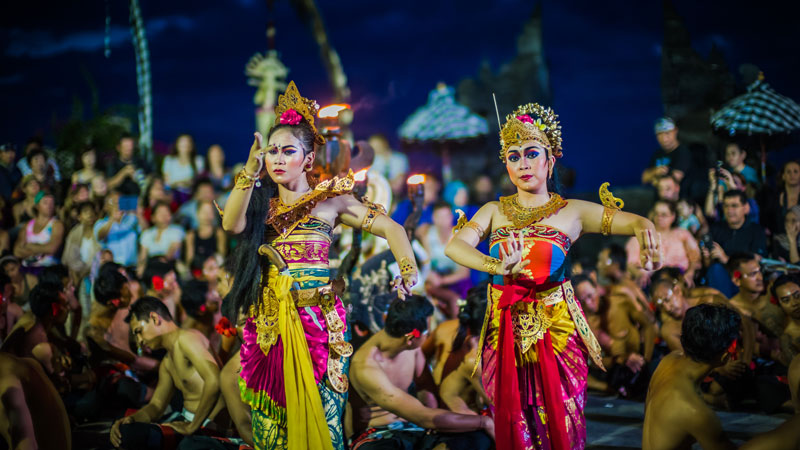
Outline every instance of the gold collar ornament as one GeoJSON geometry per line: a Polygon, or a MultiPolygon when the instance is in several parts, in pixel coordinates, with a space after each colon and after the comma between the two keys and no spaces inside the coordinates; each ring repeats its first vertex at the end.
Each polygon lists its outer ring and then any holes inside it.
{"type": "Polygon", "coordinates": [[[559,195],[551,192],[549,200],[545,204],[532,208],[524,207],[519,203],[517,194],[500,198],[501,210],[508,220],[512,222],[515,228],[520,229],[524,228],[531,224],[538,222],[554,214],[567,205],[567,201],[559,195]]]}
{"type": "Polygon", "coordinates": [[[301,222],[306,220],[317,203],[326,199],[351,192],[355,183],[354,174],[351,169],[347,176],[334,178],[320,182],[310,191],[288,206],[277,196],[270,199],[269,215],[265,223],[272,226],[281,236],[286,237],[301,222]]]}
{"type": "Polygon", "coordinates": [[[551,108],[546,108],[536,103],[530,103],[518,107],[514,112],[506,116],[506,123],[500,128],[501,160],[505,162],[508,148],[512,146],[519,146],[524,142],[532,140],[541,144],[549,150],[554,157],[562,157],[562,140],[561,129],[558,117],[551,108]]]}

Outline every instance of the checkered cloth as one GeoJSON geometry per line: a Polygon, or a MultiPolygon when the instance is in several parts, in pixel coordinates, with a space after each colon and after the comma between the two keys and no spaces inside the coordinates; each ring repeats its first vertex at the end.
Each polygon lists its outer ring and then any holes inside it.
{"type": "Polygon", "coordinates": [[[800,106],[792,100],[776,93],[764,80],[758,80],[749,86],[746,93],[733,99],[725,105],[711,117],[711,124],[713,128],[727,132],[730,136],[739,135],[764,135],[787,134],[800,128],[800,106]]]}

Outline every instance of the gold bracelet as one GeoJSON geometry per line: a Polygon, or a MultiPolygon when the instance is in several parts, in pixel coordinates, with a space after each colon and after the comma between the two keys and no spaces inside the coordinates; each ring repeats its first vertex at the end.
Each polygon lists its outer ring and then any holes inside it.
{"type": "Polygon", "coordinates": [[[603,213],[601,224],[601,231],[602,235],[607,236],[611,233],[611,227],[613,220],[614,216],[618,210],[613,208],[605,207],[603,213]]]}
{"type": "Polygon", "coordinates": [[[247,190],[255,184],[256,188],[261,186],[261,182],[258,176],[253,176],[247,173],[246,169],[242,167],[242,170],[235,176],[234,181],[234,187],[243,190],[247,190]]]}
{"type": "Polygon", "coordinates": [[[363,203],[367,208],[367,212],[362,222],[361,229],[365,231],[370,232],[374,222],[378,216],[385,213],[383,206],[372,203],[364,199],[363,203]]]}
{"type": "Polygon", "coordinates": [[[499,259],[487,256],[484,256],[483,263],[484,270],[491,275],[500,275],[498,269],[502,262],[499,259]]]}
{"type": "Polygon", "coordinates": [[[404,277],[408,275],[417,273],[417,269],[415,265],[411,263],[410,259],[406,256],[402,257],[398,263],[399,269],[400,267],[400,272],[404,277]]]}

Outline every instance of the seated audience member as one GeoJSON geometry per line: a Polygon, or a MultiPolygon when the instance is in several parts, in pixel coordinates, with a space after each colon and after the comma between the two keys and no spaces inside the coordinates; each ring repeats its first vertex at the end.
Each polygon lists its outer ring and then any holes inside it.
{"type": "Polygon", "coordinates": [[[2,429],[0,444],[6,443],[4,448],[13,449],[67,450],[72,449],[72,438],[69,418],[63,402],[54,386],[42,369],[41,365],[29,358],[20,358],[7,353],[0,353],[0,429],[2,429]]]}
{"type": "Polygon", "coordinates": [[[220,304],[216,299],[209,294],[207,282],[196,280],[191,280],[186,284],[182,290],[181,299],[181,305],[185,311],[187,316],[186,320],[182,323],[181,328],[186,329],[193,329],[201,332],[209,341],[215,355],[219,349],[220,339],[220,335],[216,333],[215,329],[217,313],[220,311],[220,304]]]}
{"type": "Polygon", "coordinates": [[[146,295],[158,298],[166,305],[171,315],[178,324],[183,323],[185,316],[185,312],[180,302],[182,293],[178,278],[174,269],[174,265],[159,258],[149,260],[145,268],[142,280],[146,289],[146,295]]]}
{"type": "Polygon", "coordinates": [[[122,326],[127,332],[127,324],[114,319],[120,314],[124,314],[131,303],[132,298],[129,280],[119,270],[119,266],[112,262],[102,265],[93,287],[95,302],[91,310],[87,326],[84,331],[87,344],[91,353],[91,360],[94,366],[107,361],[121,362],[138,369],[153,368],[153,364],[145,358],[138,356],[131,350],[127,340],[128,333],[124,332],[125,340],[114,339],[115,335],[120,335],[124,333],[114,333],[113,328],[122,326]]]}
{"type": "Polygon", "coordinates": [[[64,204],[57,208],[57,218],[62,221],[66,230],[70,230],[79,223],[79,213],[77,205],[90,200],[90,190],[88,185],[74,185],[71,186],[63,203],[64,204]]]}
{"type": "Polygon", "coordinates": [[[67,267],[61,264],[45,267],[39,277],[39,285],[48,286],[65,298],[68,311],[68,330],[61,326],[58,329],[64,337],[69,337],[69,339],[76,339],[78,335],[83,317],[83,310],[76,296],[75,287],[70,277],[67,267]]]}
{"type": "Polygon", "coordinates": [[[652,297],[658,311],[661,323],[659,331],[660,338],[664,341],[670,351],[682,350],[680,342],[680,337],[682,321],[689,306],[686,298],[688,290],[683,279],[678,279],[662,278],[658,280],[655,280],[651,286],[652,297]]]}
{"type": "Polygon", "coordinates": [[[36,198],[36,216],[27,223],[20,231],[14,249],[14,254],[22,260],[23,266],[35,268],[53,265],[58,263],[58,252],[62,246],[64,235],[64,226],[55,216],[55,199],[53,195],[40,192],[36,198]]]}
{"type": "Polygon", "coordinates": [[[104,249],[108,250],[112,253],[114,261],[121,266],[128,267],[136,266],[138,255],[138,238],[140,227],[135,211],[120,211],[120,194],[114,191],[105,198],[105,209],[107,216],[95,222],[94,231],[98,241],[104,249]]]}
{"type": "Polygon", "coordinates": [[[219,390],[219,367],[209,349],[208,340],[196,330],[186,330],[179,328],[162,302],[154,297],[143,297],[131,306],[129,318],[132,332],[140,349],[145,350],[166,349],[166,354],[159,367],[158,384],[149,403],[133,414],[118,420],[113,424],[110,434],[111,444],[128,449],[162,449],[166,441],[174,437],[177,441],[184,435],[191,435],[207,425],[224,406],[219,390]],[[158,424],[176,390],[183,394],[183,411],[167,419],[166,423],[158,424]],[[172,428],[177,434],[164,431],[164,427],[172,428]]]}
{"type": "Polygon", "coordinates": [[[447,202],[439,201],[433,207],[433,225],[427,228],[427,233],[420,239],[431,260],[431,270],[426,279],[426,292],[439,303],[439,307],[448,319],[455,318],[458,314],[458,300],[465,297],[470,280],[469,269],[456,263],[445,255],[445,247],[452,236],[453,222],[453,214],[450,206],[447,202]]]}
{"type": "MultiPolygon", "coordinates": [[[[660,234],[663,253],[662,263],[666,266],[677,267],[683,272],[687,283],[693,287],[695,272],[702,267],[698,244],[690,232],[676,226],[676,208],[674,203],[661,200],[657,200],[654,205],[651,214],[656,230],[660,234]]],[[[641,266],[639,250],[639,244],[636,237],[631,237],[626,245],[627,261],[628,268],[639,277],[643,277],[649,280],[651,274],[644,270],[641,266]]]]}
{"type": "Polygon", "coordinates": [[[14,293],[14,287],[9,277],[4,273],[0,271],[0,346],[1,346],[14,326],[24,313],[21,307],[11,301],[14,293]]]}
{"type": "Polygon", "coordinates": [[[195,258],[199,258],[204,261],[209,257],[218,254],[224,257],[227,253],[227,236],[223,229],[219,226],[218,218],[218,214],[212,203],[204,201],[196,204],[198,224],[186,234],[186,250],[185,261],[187,265],[191,265],[195,258]]]}
{"type": "Polygon", "coordinates": [[[641,178],[642,184],[653,184],[658,177],[671,173],[680,184],[691,166],[691,154],[688,147],[680,142],[678,138],[678,129],[674,121],[671,118],[665,117],[658,120],[654,126],[654,130],[660,147],[652,156],[648,168],[643,171],[641,178]]]}
{"type": "MultiPolygon", "coordinates": [[[[200,178],[194,182],[193,194],[191,199],[182,204],[178,209],[176,213],[176,222],[188,229],[197,229],[198,225],[198,206],[206,202],[211,203],[216,199],[216,195],[213,185],[209,179],[205,178],[200,178]]],[[[213,225],[220,222],[218,214],[212,203],[213,216],[211,216],[213,225]]]]}
{"type": "Polygon", "coordinates": [[[141,234],[140,241],[140,249],[139,260],[142,265],[149,259],[156,256],[162,256],[171,261],[178,260],[185,236],[185,231],[179,226],[171,224],[172,218],[172,214],[168,205],[164,203],[160,203],[155,206],[152,219],[154,226],[146,230],[141,234]]]}
{"type": "Polygon", "coordinates": [[[725,152],[725,161],[727,166],[731,168],[733,172],[740,174],[744,179],[746,183],[751,183],[756,186],[760,186],[760,180],[757,171],[752,167],[746,164],[747,152],[736,142],[731,142],[726,145],[725,152]]]}
{"type": "Polygon", "coordinates": [[[800,281],[797,276],[789,275],[783,275],[773,282],[771,289],[772,295],[783,310],[787,319],[786,325],[780,338],[781,350],[781,362],[788,367],[795,356],[800,355],[800,281]]]}
{"type": "Polygon", "coordinates": [[[153,222],[153,215],[155,211],[155,207],[160,203],[164,203],[168,205],[171,212],[175,213],[179,209],[179,204],[175,201],[173,193],[168,191],[162,178],[158,176],[151,176],[145,188],[144,193],[140,201],[141,207],[139,210],[141,223],[143,228],[148,228],[152,226],[153,222]]]}
{"type": "MultiPolygon", "coordinates": [[[[741,318],[734,310],[720,305],[701,304],[688,310],[684,318],[680,340],[684,352],[674,352],[663,359],[652,377],[646,399],[642,446],[644,450],[688,448],[696,441],[704,449],[736,448],[723,431],[721,422],[699,394],[701,382],[716,368],[723,366],[730,357],[729,351],[738,338],[741,318]]],[[[741,448],[800,449],[800,416],[796,416],[773,431],[756,436],[741,448]]]]}
{"type": "MultiPolygon", "coordinates": [[[[603,362],[605,367],[610,367],[614,364],[611,356],[611,345],[614,341],[609,334],[607,319],[607,310],[608,303],[600,296],[595,279],[585,274],[580,274],[573,277],[571,281],[575,292],[575,296],[580,302],[588,324],[592,332],[597,339],[604,353],[603,362]]],[[[590,364],[587,385],[589,389],[600,391],[608,391],[608,373],[592,364],[590,364]]]]}
{"type": "Polygon", "coordinates": [[[800,264],[800,205],[796,205],[788,209],[784,218],[784,232],[774,236],[772,248],[771,257],[792,264],[800,264]]]}
{"type": "Polygon", "coordinates": [[[460,310],[458,320],[458,327],[452,338],[451,351],[448,356],[441,355],[443,359],[440,388],[440,397],[451,411],[463,414],[476,414],[491,403],[482,386],[480,362],[477,360],[480,335],[486,311],[487,299],[487,283],[483,283],[470,289],[465,303],[460,310]]]}
{"type": "Polygon", "coordinates": [[[616,244],[609,244],[598,253],[597,268],[598,277],[601,285],[607,294],[611,293],[628,296],[633,302],[633,304],[638,311],[642,311],[648,318],[653,319],[651,307],[647,298],[641,288],[628,276],[626,271],[627,261],[627,255],[624,248],[616,244]]]}
{"type": "Polygon", "coordinates": [[[720,291],[727,297],[732,297],[736,292],[736,287],[731,283],[730,278],[724,265],[728,263],[730,256],[735,253],[748,252],[764,256],[766,252],[766,234],[760,225],[745,220],[750,208],[745,195],[742,191],[730,190],[724,194],[723,203],[724,221],[719,221],[712,225],[710,235],[713,242],[710,249],[705,247],[701,250],[705,263],[708,267],[707,276],[708,285],[720,291]]]}
{"type": "Polygon", "coordinates": [[[0,267],[9,278],[13,287],[13,290],[9,299],[12,302],[18,305],[24,310],[29,310],[28,302],[28,298],[31,291],[38,283],[38,278],[32,274],[21,271],[21,261],[16,257],[10,254],[0,258],[0,267]]]}
{"type": "MultiPolygon", "coordinates": [[[[433,366],[432,374],[434,382],[439,385],[445,377],[457,367],[470,350],[469,341],[476,333],[471,329],[469,317],[474,310],[482,308],[480,305],[482,301],[484,312],[487,292],[487,284],[483,283],[470,289],[467,296],[466,303],[460,308],[460,312],[457,318],[441,322],[423,344],[422,351],[433,366]],[[457,349],[453,344],[457,337],[460,344],[457,349]]],[[[476,335],[479,337],[483,321],[483,315],[480,316],[476,335]]]]}
{"type": "Polygon", "coordinates": [[[681,188],[680,184],[671,173],[658,178],[656,182],[657,196],[657,200],[662,200],[675,203],[678,214],[678,227],[688,230],[695,236],[707,232],[708,225],[700,207],[689,199],[681,198],[681,188]]]}
{"type": "Polygon", "coordinates": [[[17,148],[15,144],[6,142],[0,145],[0,198],[6,201],[11,200],[13,191],[16,187],[22,178],[22,173],[15,164],[17,148]]]}
{"type": "Polygon", "coordinates": [[[108,189],[115,191],[124,196],[139,196],[145,175],[148,171],[146,166],[142,160],[135,156],[135,139],[130,134],[125,134],[121,136],[116,148],[117,155],[106,167],[106,174],[108,189]]]}
{"type": "Polygon", "coordinates": [[[353,449],[364,450],[372,448],[431,448],[442,443],[450,448],[490,448],[491,439],[483,431],[493,436],[494,424],[491,418],[478,415],[466,415],[426,406],[407,391],[428,367],[420,348],[428,327],[428,318],[434,309],[426,298],[413,295],[404,301],[395,301],[389,309],[386,321],[386,327],[367,340],[353,356],[350,374],[351,380],[354,424],[366,425],[366,432],[361,426],[353,425],[356,436],[352,445],[353,449]]]}
{"type": "Polygon", "coordinates": [[[96,221],[96,216],[94,206],[90,201],[78,204],[79,222],[69,233],[66,240],[62,260],[69,269],[71,280],[76,288],[82,309],[88,312],[91,308],[90,275],[92,266],[101,247],[94,233],[94,225],[96,221]]]}
{"type": "Polygon", "coordinates": [[[782,233],[784,231],[784,217],[791,208],[800,204],[800,160],[787,161],[782,167],[778,179],[778,195],[774,198],[766,205],[767,209],[764,216],[769,228],[776,234],[782,233]]]}
{"type": "Polygon", "coordinates": [[[61,177],[59,168],[55,158],[50,155],[44,150],[44,146],[40,137],[32,137],[26,143],[23,156],[17,163],[17,167],[21,173],[23,177],[33,173],[28,156],[33,154],[35,152],[44,151],[46,158],[46,171],[52,174],[55,181],[60,181],[61,177]]]}
{"type": "Polygon", "coordinates": [[[625,262],[624,251],[617,245],[613,244],[600,252],[600,259],[598,263],[598,271],[601,277],[609,279],[612,283],[607,289],[605,301],[607,303],[605,317],[609,335],[613,338],[609,355],[612,359],[608,374],[609,388],[625,397],[634,398],[644,393],[649,372],[647,366],[653,357],[654,342],[657,331],[650,307],[646,299],[637,301],[634,287],[625,286],[623,269],[625,262]]]}
{"type": "MultiPolygon", "coordinates": [[[[24,159],[28,164],[30,168],[30,174],[34,176],[42,188],[55,195],[60,194],[60,183],[56,183],[60,180],[60,176],[56,172],[48,163],[48,157],[46,152],[42,148],[29,151],[24,159]]],[[[23,172],[24,175],[28,174],[23,172]]]]}
{"type": "Polygon", "coordinates": [[[52,286],[37,285],[30,293],[30,304],[31,310],[22,316],[18,321],[3,344],[2,350],[15,354],[16,356],[33,358],[39,362],[51,378],[62,388],[65,383],[64,372],[65,366],[62,352],[51,340],[52,331],[56,326],[61,325],[66,321],[68,312],[66,299],[52,286]]]}
{"type": "Polygon", "coordinates": [[[225,164],[225,154],[223,149],[220,145],[214,144],[209,147],[206,154],[205,163],[205,171],[204,176],[210,180],[216,193],[220,194],[231,189],[233,184],[233,177],[229,168],[225,164]]]}
{"type": "Polygon", "coordinates": [[[76,169],[78,169],[73,172],[71,180],[73,185],[77,185],[81,184],[86,185],[90,184],[93,179],[98,176],[102,176],[101,172],[97,170],[96,166],[97,160],[96,152],[94,146],[88,145],[80,153],[78,161],[75,165],[76,169]]]}
{"type": "Polygon", "coordinates": [[[189,198],[194,181],[197,176],[204,171],[204,160],[196,154],[195,144],[192,136],[188,134],[181,134],[177,138],[171,149],[171,154],[165,157],[162,163],[161,172],[167,187],[178,193],[178,202],[183,203],[189,198]]]}
{"type": "Polygon", "coordinates": [[[21,179],[20,188],[24,195],[23,199],[14,205],[12,209],[12,215],[14,220],[14,224],[22,226],[27,223],[37,215],[35,208],[37,196],[41,190],[40,184],[33,175],[28,175],[21,179]]]}
{"type": "Polygon", "coordinates": [[[736,295],[730,298],[730,305],[744,316],[750,318],[757,324],[760,331],[775,340],[782,334],[785,323],[785,316],[781,308],[771,302],[769,292],[765,291],[764,279],[758,257],[751,253],[740,253],[731,257],[728,264],[732,281],[739,291],[736,295]]]}

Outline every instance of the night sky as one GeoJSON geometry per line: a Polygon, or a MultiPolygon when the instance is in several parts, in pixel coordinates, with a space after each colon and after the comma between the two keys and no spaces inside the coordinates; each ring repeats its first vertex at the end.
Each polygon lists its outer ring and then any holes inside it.
{"type": "MultiPolygon", "coordinates": [[[[618,184],[635,184],[656,145],[651,124],[662,113],[660,85],[663,18],[661,2],[578,1],[558,2],[543,2],[544,46],[556,110],[564,128],[564,162],[577,170],[577,190],[595,189],[603,180],[618,184]]],[[[533,9],[533,2],[504,1],[406,1],[402,2],[318,0],[331,41],[341,57],[349,82],[356,116],[353,128],[358,139],[380,130],[394,139],[404,118],[425,102],[429,91],[439,80],[454,85],[463,78],[475,76],[483,60],[496,69],[515,55],[516,40],[533,9]]],[[[74,2],[4,2],[0,9],[0,97],[3,105],[0,126],[0,141],[12,141],[21,146],[30,135],[40,135],[53,145],[53,124],[68,119],[75,97],[90,105],[87,75],[97,87],[101,109],[118,104],[137,104],[134,55],[128,23],[128,1],[118,0],[74,2]],[[103,56],[104,21],[107,4],[112,17],[110,59],[103,56]]],[[[244,158],[252,140],[254,122],[253,87],[247,85],[243,67],[254,53],[266,51],[265,27],[270,15],[264,0],[212,1],[140,1],[151,52],[154,138],[168,144],[181,132],[192,133],[202,154],[210,144],[219,143],[227,150],[229,164],[244,158]]],[[[800,29],[795,12],[788,10],[790,2],[698,2],[681,0],[674,3],[690,32],[695,49],[705,58],[713,43],[721,48],[734,74],[741,63],[758,64],[775,90],[800,102],[800,29]]],[[[325,104],[330,100],[328,82],[316,44],[287,1],[277,1],[271,16],[277,27],[276,47],[303,95],[325,104]]],[[[493,139],[487,151],[497,152],[493,139]]],[[[525,103],[534,99],[519,98],[514,103],[525,103]]]]}

